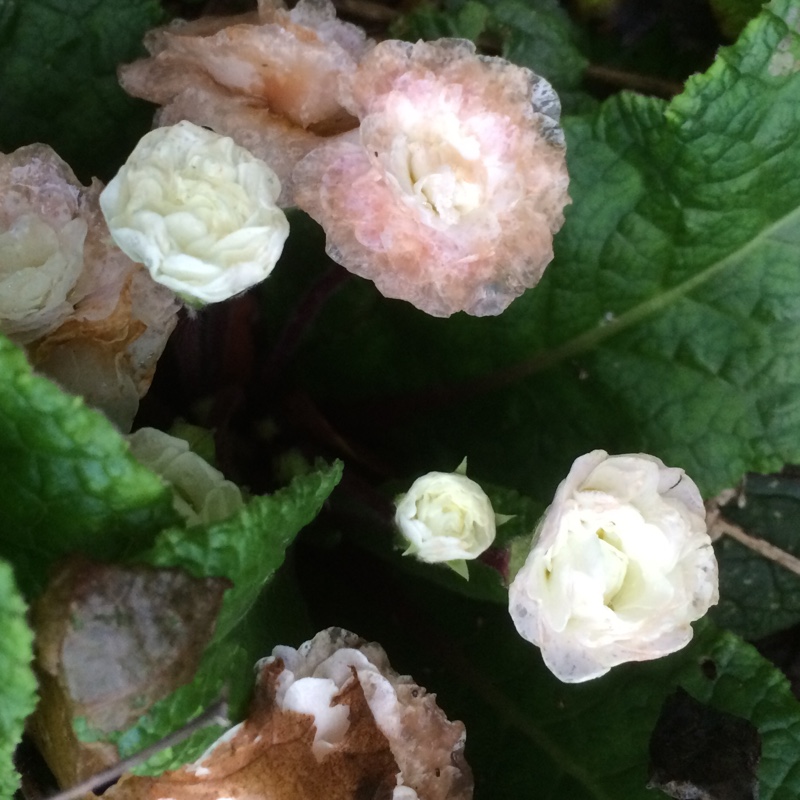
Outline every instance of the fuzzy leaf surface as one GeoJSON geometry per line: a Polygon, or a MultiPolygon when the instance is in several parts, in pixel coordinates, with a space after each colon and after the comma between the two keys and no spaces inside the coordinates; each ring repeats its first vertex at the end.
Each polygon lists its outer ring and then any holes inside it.
{"type": "Polygon", "coordinates": [[[151,552],[143,556],[147,563],[161,567],[182,567],[197,577],[226,577],[234,584],[226,593],[215,632],[215,641],[223,640],[248,611],[264,586],[283,562],[287,549],[301,529],[316,517],[324,502],[340,480],[342,472],[341,461],[296,478],[289,485],[271,495],[252,498],[246,506],[227,520],[186,530],[177,528],[164,531],[159,535],[151,552]]]}
{"type": "Polygon", "coordinates": [[[498,318],[433,320],[397,301],[386,301],[362,281],[353,281],[339,292],[319,321],[318,334],[309,338],[297,370],[341,430],[409,472],[441,468],[467,455],[475,478],[511,486],[545,503],[575,457],[598,447],[613,452],[648,452],[685,469],[707,496],[736,483],[746,471],[771,472],[800,458],[800,182],[800,70],[787,69],[786,54],[800,47],[792,0],[774,0],[733,47],[722,50],[708,73],[691,78],[684,93],[668,103],[627,93],[607,101],[596,115],[565,120],[573,202],[555,243],[556,257],[541,281],[498,318]],[[359,352],[359,359],[336,359],[340,352],[359,352]]]}
{"type": "Polygon", "coordinates": [[[0,337],[0,451],[0,479],[5,490],[0,494],[0,554],[12,562],[25,589],[40,588],[51,564],[68,553],[81,552],[98,559],[117,559],[135,547],[149,546],[156,532],[175,521],[170,492],[158,477],[130,457],[127,444],[104,416],[86,407],[81,399],[63,393],[54,383],[33,374],[23,354],[5,339],[0,337]]]}
{"type": "Polygon", "coordinates": [[[26,621],[26,606],[16,586],[11,566],[6,561],[0,561],[0,662],[3,679],[0,694],[0,797],[11,797],[20,783],[12,762],[14,751],[22,737],[25,720],[35,709],[37,683],[31,665],[33,658],[33,635],[26,621]]]}

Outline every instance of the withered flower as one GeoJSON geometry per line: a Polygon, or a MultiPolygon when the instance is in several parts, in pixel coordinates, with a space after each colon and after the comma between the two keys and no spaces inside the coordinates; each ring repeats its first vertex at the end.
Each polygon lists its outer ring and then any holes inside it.
{"type": "Polygon", "coordinates": [[[65,162],[49,147],[37,143],[0,157],[0,331],[24,347],[35,368],[107,414],[123,430],[128,428],[151,381],[156,363],[177,320],[178,304],[172,292],[154,283],[144,269],[126,256],[113,244],[97,202],[102,186],[96,179],[88,188],[82,185],[65,162]]]}
{"type": "Polygon", "coordinates": [[[395,800],[471,800],[473,789],[472,774],[463,757],[464,725],[448,721],[435,699],[409,677],[394,673],[382,648],[340,628],[328,628],[297,649],[281,646],[259,664],[256,691],[247,721],[230,729],[195,763],[152,779],[128,775],[103,795],[113,800],[153,800],[167,797],[176,800],[218,800],[223,797],[278,798],[282,800],[351,800],[355,797],[383,797],[395,800]]]}
{"type": "Polygon", "coordinates": [[[372,280],[386,297],[405,299],[431,315],[446,317],[459,310],[478,316],[499,314],[522,292],[536,283],[553,256],[552,239],[563,223],[563,208],[569,201],[563,132],[558,125],[560,102],[548,83],[530,71],[500,59],[476,55],[474,45],[466,40],[447,39],[429,43],[381,42],[362,59],[356,72],[342,84],[342,104],[361,121],[360,128],[322,144],[302,160],[294,170],[295,201],[326,229],[328,254],[349,271],[372,280]]]}
{"type": "Polygon", "coordinates": [[[120,68],[120,82],[127,92],[162,106],[155,123],[164,127],[185,119],[230,137],[274,168],[282,186],[280,205],[291,204],[291,170],[295,163],[326,137],[355,127],[357,123],[338,101],[339,77],[353,72],[360,57],[372,45],[358,27],[337,20],[331,0],[302,0],[289,12],[279,0],[259,0],[258,13],[223,18],[202,18],[193,22],[180,21],[150,32],[144,42],[151,56],[120,68]]]}

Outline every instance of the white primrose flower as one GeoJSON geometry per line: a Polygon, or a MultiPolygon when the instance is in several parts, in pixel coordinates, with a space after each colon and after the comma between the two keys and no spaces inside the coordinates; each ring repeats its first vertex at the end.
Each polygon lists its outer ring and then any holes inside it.
{"type": "Polygon", "coordinates": [[[188,526],[218,522],[227,518],[245,506],[240,488],[192,450],[186,441],[153,428],[142,428],[127,437],[131,453],[136,460],[163,478],[173,490],[173,507],[187,522],[188,526]]]}
{"type": "Polygon", "coordinates": [[[467,577],[465,560],[474,559],[490,547],[495,538],[497,525],[505,521],[506,517],[498,518],[488,497],[479,484],[467,477],[465,460],[454,473],[430,472],[414,481],[408,492],[396,498],[395,523],[408,544],[405,554],[429,563],[446,563],[463,576],[467,577]]]}
{"type": "Polygon", "coordinates": [[[704,506],[697,486],[681,469],[666,467],[660,459],[644,454],[611,456],[599,449],[577,459],[538,526],[528,558],[509,588],[509,611],[520,635],[541,648],[545,664],[563,682],[580,682],[600,676],[619,663],[657,658],[683,648],[692,638],[691,622],[703,616],[718,600],[718,566],[706,528],[704,506]]]}
{"type": "Polygon", "coordinates": [[[100,204],[114,240],[129,257],[146,265],[154,280],[172,289],[189,302],[209,303],[223,301],[264,280],[274,268],[289,232],[288,220],[275,203],[281,191],[279,179],[267,165],[228,139],[184,120],[173,126],[155,129],[142,138],[127,161],[100,196],[100,204]]]}

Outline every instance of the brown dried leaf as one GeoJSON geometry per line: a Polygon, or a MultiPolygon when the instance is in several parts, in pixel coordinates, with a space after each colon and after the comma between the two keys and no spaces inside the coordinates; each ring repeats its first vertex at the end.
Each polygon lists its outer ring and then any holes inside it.
{"type": "Polygon", "coordinates": [[[77,741],[72,730],[72,720],[83,716],[90,727],[107,732],[125,729],[157,702],[194,677],[202,655],[211,638],[228,580],[216,578],[195,579],[181,570],[96,564],[82,557],[69,560],[59,571],[33,609],[41,699],[31,729],[44,755],[62,785],[70,785],[117,760],[115,748],[105,745],[87,745],[77,741]]]}
{"type": "Polygon", "coordinates": [[[220,739],[209,753],[197,763],[155,778],[127,776],[104,794],[108,800],[155,800],[167,797],[179,800],[215,800],[222,798],[278,800],[391,800],[399,770],[386,738],[377,727],[358,678],[348,684],[334,699],[333,705],[346,705],[349,709],[349,727],[344,740],[318,762],[311,749],[314,738],[314,718],[310,715],[281,709],[276,702],[276,691],[284,663],[277,659],[263,667],[249,718],[220,739]]]}

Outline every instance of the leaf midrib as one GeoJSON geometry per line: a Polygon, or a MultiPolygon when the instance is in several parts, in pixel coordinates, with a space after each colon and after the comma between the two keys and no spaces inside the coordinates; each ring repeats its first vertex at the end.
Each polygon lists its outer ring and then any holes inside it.
{"type": "Polygon", "coordinates": [[[605,341],[650,317],[696,289],[729,267],[745,259],[760,246],[771,239],[775,233],[793,222],[800,224],[800,204],[771,225],[765,228],[746,243],[681,283],[630,308],[609,322],[596,326],[549,350],[540,351],[530,358],[495,373],[495,377],[502,375],[507,379],[502,382],[521,379],[546,370],[565,360],[597,347],[605,341]]]}

